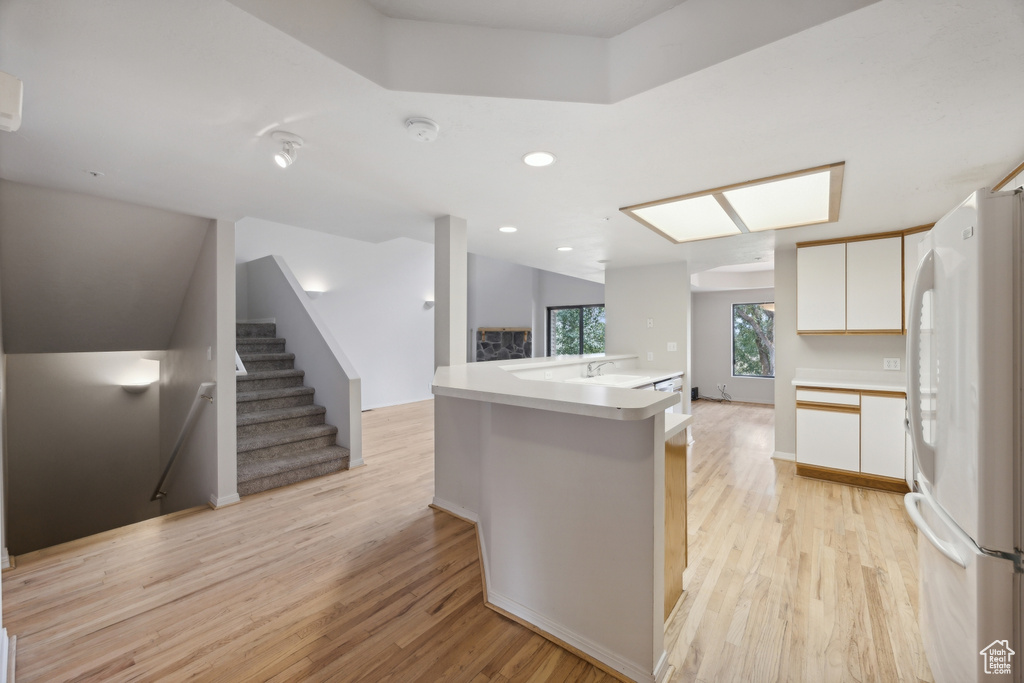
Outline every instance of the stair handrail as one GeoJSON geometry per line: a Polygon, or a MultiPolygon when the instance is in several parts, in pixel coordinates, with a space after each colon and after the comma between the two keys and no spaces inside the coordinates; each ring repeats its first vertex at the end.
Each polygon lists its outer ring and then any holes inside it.
{"type": "Polygon", "coordinates": [[[167,492],[162,490],[176,458],[193,427],[203,400],[207,401],[212,404],[214,400],[212,395],[208,392],[215,387],[216,382],[205,382],[200,384],[197,392],[167,463],[152,496],[150,501],[156,501],[165,497],[167,492]]]}

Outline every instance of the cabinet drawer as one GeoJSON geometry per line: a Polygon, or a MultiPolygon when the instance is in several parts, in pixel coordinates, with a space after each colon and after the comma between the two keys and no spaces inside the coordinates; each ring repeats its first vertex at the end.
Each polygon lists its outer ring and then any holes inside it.
{"type": "Polygon", "coordinates": [[[796,392],[796,401],[805,403],[827,404],[841,406],[860,406],[860,394],[832,391],[823,391],[798,388],[796,392]]]}
{"type": "Polygon", "coordinates": [[[860,471],[860,417],[857,413],[797,408],[797,430],[796,459],[799,464],[856,472],[860,471]]]}

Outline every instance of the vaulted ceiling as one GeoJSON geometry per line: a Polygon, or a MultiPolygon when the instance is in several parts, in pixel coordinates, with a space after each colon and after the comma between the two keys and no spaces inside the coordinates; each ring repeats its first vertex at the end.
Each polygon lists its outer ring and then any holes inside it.
{"type": "Polygon", "coordinates": [[[248,216],[374,241],[404,236],[431,241],[434,216],[453,214],[468,219],[471,252],[600,281],[608,267],[689,259],[694,270],[750,261],[793,239],[897,229],[935,220],[973,189],[994,183],[1024,157],[1024,4],[1011,0],[974,4],[942,0],[774,0],[665,0],[478,3],[471,0],[296,0],[286,3],[264,0],[0,0],[0,68],[25,81],[24,124],[16,134],[0,134],[0,178],[72,190],[208,217],[235,220],[248,216]],[[847,162],[840,221],[833,225],[674,246],[617,211],[623,206],[838,161],[847,162]],[[290,130],[306,140],[293,167],[282,171],[272,164],[272,130],[290,130]],[[442,128],[435,143],[416,143],[403,128],[409,116],[429,116],[442,128]],[[528,168],[520,157],[537,148],[555,152],[559,161],[546,169],[528,168]],[[497,233],[500,225],[516,225],[515,235],[497,233]]]}

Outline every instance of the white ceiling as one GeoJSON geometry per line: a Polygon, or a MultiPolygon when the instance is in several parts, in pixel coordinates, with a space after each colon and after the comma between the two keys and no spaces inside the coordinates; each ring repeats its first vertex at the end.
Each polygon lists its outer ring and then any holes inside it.
{"type": "MultiPolygon", "coordinates": [[[[237,6],[262,0],[179,0],[173,3],[133,0],[0,0],[0,68],[25,81],[24,124],[16,134],[0,134],[0,178],[67,189],[231,221],[248,216],[374,241],[405,236],[432,242],[433,218],[450,213],[468,219],[471,252],[599,281],[605,268],[688,259],[694,272],[770,255],[776,242],[903,228],[935,220],[973,189],[994,183],[1024,157],[1024,2],[991,0],[982,11],[951,0],[882,0],[609,104],[388,90],[364,74],[379,68],[349,53],[346,66],[304,43],[321,1],[288,2],[295,24],[285,32],[237,6]],[[847,161],[840,221],[834,225],[673,245],[616,211],[623,206],[838,161],[847,161]],[[268,132],[279,127],[306,138],[297,162],[285,172],[273,166],[268,132]],[[442,126],[436,143],[416,143],[406,135],[402,122],[411,115],[429,116],[442,126]],[[560,160],[548,169],[527,168],[519,158],[535,148],[553,151],[560,160]],[[507,223],[520,229],[510,236],[496,231],[507,223]],[[554,251],[560,243],[576,247],[570,254],[554,251]]],[[[382,16],[359,0],[329,4],[374,22],[382,16]]],[[[690,0],[628,32],[646,31],[671,14],[701,9],[690,0]]],[[[507,73],[500,80],[508,87],[533,79],[529,72],[507,73]]],[[[804,0],[791,14],[821,3],[804,0]]],[[[543,79],[543,63],[531,72],[543,79]]]]}
{"type": "Polygon", "coordinates": [[[501,2],[474,0],[366,0],[369,4],[384,15],[394,18],[469,25],[500,29],[513,29],[607,38],[624,32],[682,2],[684,0],[558,0],[505,0],[501,2]]]}

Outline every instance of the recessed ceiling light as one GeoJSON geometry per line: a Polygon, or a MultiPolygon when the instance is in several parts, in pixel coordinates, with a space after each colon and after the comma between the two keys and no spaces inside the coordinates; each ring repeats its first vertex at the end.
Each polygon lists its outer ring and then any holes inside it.
{"type": "Polygon", "coordinates": [[[527,165],[535,167],[541,167],[548,166],[555,162],[556,158],[555,155],[549,152],[539,151],[527,153],[523,156],[523,160],[527,165]]]}
{"type": "Polygon", "coordinates": [[[512,233],[517,232],[517,228],[512,226],[503,226],[499,228],[499,231],[505,233],[512,233]]]}
{"type": "Polygon", "coordinates": [[[557,247],[558,252],[559,251],[567,252],[573,250],[573,247],[569,246],[561,246],[557,247]]]}
{"type": "Polygon", "coordinates": [[[699,240],[738,234],[836,222],[838,218],[845,162],[822,166],[622,208],[621,211],[675,243],[699,240]]]}

